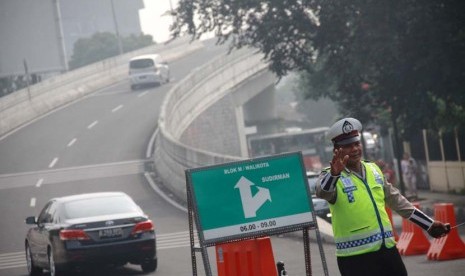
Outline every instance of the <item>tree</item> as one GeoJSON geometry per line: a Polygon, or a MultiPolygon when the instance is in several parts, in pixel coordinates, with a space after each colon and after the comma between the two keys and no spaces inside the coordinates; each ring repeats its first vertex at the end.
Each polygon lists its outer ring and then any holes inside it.
{"type": "MultiPolygon", "coordinates": [[[[75,42],[73,54],[70,61],[70,69],[74,69],[83,66],[108,58],[118,55],[119,53],[117,37],[112,32],[95,33],[91,38],[80,38],[75,42]]],[[[140,35],[138,36],[132,35],[127,37],[122,38],[123,50],[127,52],[144,47],[148,46],[154,43],[151,35],[140,35]]]]}
{"type": "Polygon", "coordinates": [[[465,2],[461,0],[441,0],[433,1],[399,0],[383,1],[361,0],[270,0],[266,1],[250,0],[180,0],[176,13],[178,18],[172,28],[173,37],[186,33],[196,38],[207,32],[215,32],[219,43],[230,41],[232,47],[253,46],[263,53],[270,62],[270,69],[280,76],[284,76],[289,71],[304,71],[302,84],[309,98],[327,97],[336,101],[342,114],[356,116],[365,121],[380,121],[398,126],[402,137],[407,140],[412,130],[424,128],[449,128],[465,125],[465,95],[464,91],[465,73],[465,2]]]}
{"type": "Polygon", "coordinates": [[[354,103],[358,102],[364,107],[373,107],[371,113],[363,108],[359,111],[351,110],[354,114],[361,113],[362,117],[373,120],[380,116],[384,110],[389,109],[391,122],[399,124],[402,137],[407,140],[413,130],[424,128],[452,128],[458,125],[464,125],[462,113],[465,102],[463,88],[465,68],[463,62],[465,58],[464,36],[465,26],[465,17],[459,10],[465,5],[459,1],[390,1],[386,3],[373,3],[369,1],[351,1],[358,6],[351,6],[348,11],[345,3],[339,3],[332,12],[320,13],[321,25],[330,25],[336,20],[344,18],[350,28],[344,28],[343,23],[339,26],[342,31],[331,33],[320,33],[316,39],[317,47],[325,56],[322,72],[326,77],[337,76],[335,89],[331,92],[333,98],[341,100],[345,107],[359,107],[354,103]],[[448,110],[449,117],[444,121],[443,110],[448,110]],[[453,114],[460,116],[449,116],[453,114]]]}
{"type": "Polygon", "coordinates": [[[212,0],[180,0],[176,12],[177,16],[176,21],[172,28],[172,34],[176,37],[186,32],[199,39],[202,34],[213,31],[219,39],[219,43],[223,43],[231,39],[233,47],[254,46],[262,52],[272,61],[271,69],[281,76],[285,75],[287,71],[306,68],[313,55],[314,50],[309,43],[317,29],[317,19],[310,10],[315,10],[317,6],[309,1],[285,0],[256,1],[246,0],[224,0],[220,1],[212,0]]]}

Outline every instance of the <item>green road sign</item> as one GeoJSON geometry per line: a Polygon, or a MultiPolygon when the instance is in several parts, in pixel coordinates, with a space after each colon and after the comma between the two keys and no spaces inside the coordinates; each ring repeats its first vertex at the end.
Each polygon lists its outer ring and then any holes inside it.
{"type": "Polygon", "coordinates": [[[308,186],[301,153],[297,152],[212,166],[188,170],[186,172],[189,190],[190,189],[197,219],[197,227],[202,232],[204,241],[228,240],[228,237],[251,236],[261,233],[271,234],[285,228],[309,225],[314,223],[310,201],[311,197],[308,186]]]}

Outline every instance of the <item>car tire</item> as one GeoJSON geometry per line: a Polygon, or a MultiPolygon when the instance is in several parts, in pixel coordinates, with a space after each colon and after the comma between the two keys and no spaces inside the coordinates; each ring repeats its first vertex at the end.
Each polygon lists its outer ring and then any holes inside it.
{"type": "Polygon", "coordinates": [[[28,271],[28,275],[33,276],[42,275],[43,273],[43,269],[36,266],[35,266],[34,262],[29,245],[30,244],[26,243],[26,249],[25,247],[26,255],[27,267],[28,271]]]}
{"type": "Polygon", "coordinates": [[[49,268],[50,276],[58,276],[65,275],[57,268],[53,254],[53,250],[50,248],[48,251],[49,268]]]}
{"type": "Polygon", "coordinates": [[[133,91],[137,89],[137,85],[131,85],[131,90],[133,91]]]}
{"type": "Polygon", "coordinates": [[[141,263],[141,268],[144,273],[154,272],[157,268],[157,259],[150,259],[152,260],[148,260],[141,263]]]}

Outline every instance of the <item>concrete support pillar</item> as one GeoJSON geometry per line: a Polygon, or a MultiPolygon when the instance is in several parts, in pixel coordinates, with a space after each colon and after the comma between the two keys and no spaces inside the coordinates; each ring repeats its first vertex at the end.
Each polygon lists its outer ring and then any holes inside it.
{"type": "Polygon", "coordinates": [[[251,122],[263,121],[273,119],[277,117],[277,114],[275,100],[275,90],[273,85],[254,97],[248,102],[244,104],[244,120],[251,122]]]}
{"type": "Polygon", "coordinates": [[[238,137],[240,145],[241,158],[242,157],[247,158],[248,156],[248,149],[246,136],[245,125],[243,110],[242,106],[236,106],[235,109],[237,127],[238,133],[238,137]]]}

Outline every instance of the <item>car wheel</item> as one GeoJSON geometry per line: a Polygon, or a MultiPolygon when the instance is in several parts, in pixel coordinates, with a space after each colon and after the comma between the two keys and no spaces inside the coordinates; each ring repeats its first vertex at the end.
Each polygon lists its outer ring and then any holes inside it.
{"type": "Polygon", "coordinates": [[[42,275],[43,271],[42,268],[36,267],[34,263],[34,262],[29,245],[26,242],[26,257],[28,273],[31,276],[42,275]]]}
{"type": "Polygon", "coordinates": [[[152,260],[148,260],[141,263],[141,267],[143,272],[145,273],[154,272],[157,268],[157,259],[150,259],[152,260]]]}
{"type": "Polygon", "coordinates": [[[135,85],[131,85],[131,90],[133,91],[137,89],[137,86],[135,85]]]}
{"type": "Polygon", "coordinates": [[[53,254],[53,250],[51,249],[50,248],[48,252],[49,268],[50,276],[58,276],[62,275],[61,271],[60,271],[57,269],[53,254]]]}

